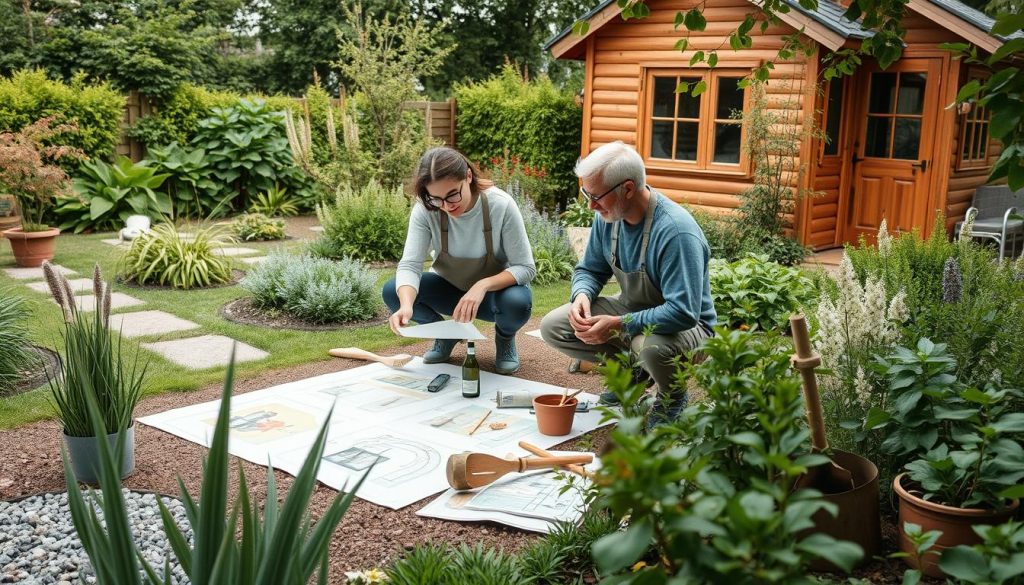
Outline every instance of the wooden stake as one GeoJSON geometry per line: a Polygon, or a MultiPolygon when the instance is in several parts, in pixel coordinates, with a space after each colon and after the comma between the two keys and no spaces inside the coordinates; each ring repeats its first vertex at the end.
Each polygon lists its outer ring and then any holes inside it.
{"type": "Polygon", "coordinates": [[[480,427],[487,418],[488,418],[492,411],[489,408],[486,413],[483,415],[470,432],[469,436],[473,435],[480,427]]]}
{"type": "Polygon", "coordinates": [[[573,398],[584,391],[580,389],[575,391],[571,394],[567,395],[563,392],[563,396],[559,402],[558,406],[563,406],[569,399],[573,398]]]}

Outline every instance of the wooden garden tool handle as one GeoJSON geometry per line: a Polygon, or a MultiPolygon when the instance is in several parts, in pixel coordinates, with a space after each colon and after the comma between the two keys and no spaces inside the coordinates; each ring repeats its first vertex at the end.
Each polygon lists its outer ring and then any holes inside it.
{"type": "Polygon", "coordinates": [[[800,371],[803,382],[803,390],[806,406],[807,415],[811,431],[812,447],[817,451],[825,451],[828,447],[823,418],[823,412],[814,369],[822,363],[820,357],[812,351],[805,317],[801,314],[794,314],[790,318],[792,336],[796,354],[792,359],[793,366],[800,371]]]}
{"type": "MultiPolygon", "coordinates": [[[[547,451],[525,441],[520,441],[518,444],[521,448],[537,456],[549,458],[555,456],[548,451],[547,451]]],[[[566,470],[584,477],[589,478],[593,475],[581,465],[572,464],[564,466],[566,470]]]]}
{"type": "Polygon", "coordinates": [[[352,347],[346,348],[335,348],[330,350],[329,353],[332,356],[337,357],[357,359],[371,361],[375,361],[379,360],[381,356],[368,351],[352,347]]]}
{"type": "Polygon", "coordinates": [[[559,466],[564,466],[570,464],[587,464],[593,462],[593,455],[587,454],[581,455],[558,456],[548,457],[525,457],[519,458],[519,471],[522,472],[531,469],[538,469],[559,466]]]}

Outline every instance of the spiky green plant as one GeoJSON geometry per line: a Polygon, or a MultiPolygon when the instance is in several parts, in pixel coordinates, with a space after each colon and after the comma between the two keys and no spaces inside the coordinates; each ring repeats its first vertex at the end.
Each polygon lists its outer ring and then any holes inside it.
{"type": "Polygon", "coordinates": [[[25,325],[29,316],[28,302],[23,298],[16,295],[9,291],[0,292],[0,396],[10,389],[23,377],[23,372],[38,360],[31,348],[29,333],[25,325]]]}
{"type": "Polygon", "coordinates": [[[173,224],[163,223],[137,238],[121,260],[119,272],[121,277],[141,285],[154,284],[186,289],[215,285],[230,281],[232,276],[231,262],[227,257],[217,254],[216,248],[231,240],[222,235],[219,228],[213,227],[197,230],[189,237],[182,236],[173,224]]]}
{"type": "MultiPolygon", "coordinates": [[[[234,373],[233,354],[225,381],[209,454],[205,461],[200,498],[195,501],[179,477],[180,494],[194,538],[194,546],[190,548],[185,536],[162,501],[158,501],[165,531],[177,560],[194,585],[237,583],[249,585],[307,585],[315,572],[319,583],[327,583],[328,549],[331,537],[353,500],[366,475],[359,480],[350,492],[340,492],[313,527],[309,516],[308,509],[326,442],[329,412],[282,506],[278,505],[273,467],[268,467],[267,501],[261,518],[259,507],[250,498],[244,473],[239,466],[239,490],[237,498],[228,497],[230,410],[234,373]],[[232,498],[236,503],[229,509],[228,504],[232,498]]],[[[101,585],[125,585],[169,583],[170,569],[165,565],[164,581],[142,558],[131,537],[114,451],[105,441],[100,441],[100,485],[103,491],[102,506],[106,528],[77,488],[66,454],[64,458],[70,507],[76,529],[97,573],[97,583],[101,585]]],[[[94,429],[103,427],[98,406],[93,393],[87,393],[86,400],[94,429]]]]}
{"type": "Polygon", "coordinates": [[[133,413],[141,394],[142,384],[148,362],[140,368],[137,352],[130,361],[124,357],[124,342],[115,339],[109,329],[110,301],[110,285],[103,281],[99,265],[95,266],[93,279],[95,310],[90,312],[79,311],[74,293],[66,278],[60,274],[47,262],[42,266],[52,295],[64,314],[65,326],[62,334],[64,349],[64,365],[59,375],[54,373],[49,378],[55,409],[65,434],[75,437],[103,436],[125,430],[132,425],[133,413]],[[94,396],[100,411],[104,432],[94,435],[94,428],[89,419],[87,400],[88,395],[94,396]]]}

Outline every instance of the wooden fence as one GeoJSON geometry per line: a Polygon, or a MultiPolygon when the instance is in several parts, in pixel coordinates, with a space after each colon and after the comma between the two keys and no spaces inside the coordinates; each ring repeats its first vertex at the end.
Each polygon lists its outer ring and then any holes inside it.
{"type": "MultiPolygon", "coordinates": [[[[445,101],[417,101],[404,103],[407,109],[421,111],[424,118],[425,127],[429,130],[431,136],[450,146],[456,146],[456,102],[452,97],[445,101]]],[[[127,156],[135,163],[145,157],[145,148],[142,143],[128,135],[128,128],[141,118],[154,113],[156,109],[150,102],[136,91],[130,91],[122,120],[120,141],[116,149],[117,154],[127,156]]],[[[332,106],[341,107],[342,99],[332,99],[332,106]]],[[[295,98],[300,104],[305,98],[295,98]]]]}

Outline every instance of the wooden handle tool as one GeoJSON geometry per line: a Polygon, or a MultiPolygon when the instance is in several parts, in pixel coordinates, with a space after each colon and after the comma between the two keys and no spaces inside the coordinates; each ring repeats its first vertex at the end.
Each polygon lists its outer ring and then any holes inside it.
{"type": "Polygon", "coordinates": [[[505,459],[482,453],[463,453],[451,455],[447,461],[446,472],[449,485],[458,490],[468,490],[488,485],[508,473],[575,464],[585,464],[593,461],[593,455],[588,454],[556,457],[505,459]]]}
{"type": "MultiPolygon", "coordinates": [[[[518,443],[519,447],[539,457],[553,457],[553,454],[532,444],[525,441],[521,441],[518,443]]],[[[563,466],[566,470],[579,475],[588,479],[592,477],[592,473],[587,470],[581,465],[573,464],[563,466]]]]}
{"type": "MultiPolygon", "coordinates": [[[[823,412],[814,369],[822,363],[820,357],[812,351],[805,317],[801,314],[793,314],[790,319],[793,341],[796,353],[792,359],[793,367],[801,372],[807,415],[811,433],[812,449],[817,452],[827,452],[828,446],[824,425],[823,412]]],[[[798,482],[798,486],[814,487],[827,494],[839,493],[853,489],[855,484],[850,471],[831,462],[827,464],[811,468],[798,482]]]]}
{"type": "Polygon", "coordinates": [[[382,356],[362,349],[351,347],[346,348],[336,348],[329,350],[329,355],[336,357],[347,358],[378,362],[391,367],[400,368],[404,366],[413,359],[413,356],[406,354],[399,354],[392,356],[382,356]]]}

